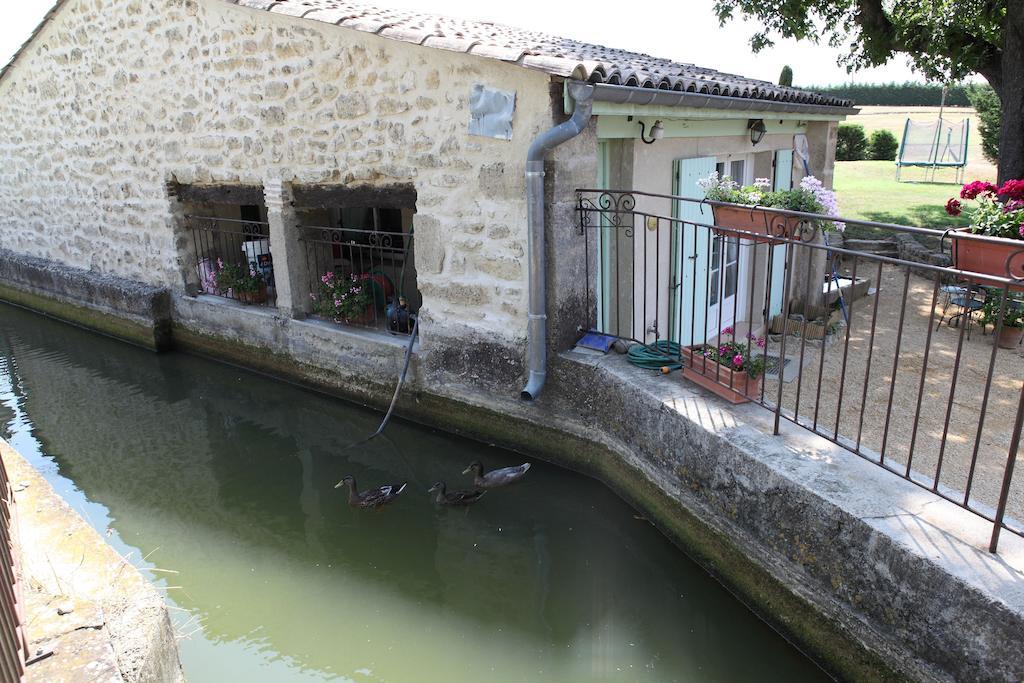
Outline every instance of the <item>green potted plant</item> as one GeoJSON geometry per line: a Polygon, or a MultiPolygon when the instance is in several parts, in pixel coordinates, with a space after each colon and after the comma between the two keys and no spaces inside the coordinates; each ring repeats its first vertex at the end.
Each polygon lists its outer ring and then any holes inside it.
{"type": "Polygon", "coordinates": [[[986,296],[981,309],[981,325],[992,325],[994,329],[998,326],[1000,309],[1003,308],[1003,315],[1002,324],[995,342],[1000,348],[1011,349],[1016,348],[1024,337],[1024,301],[1010,296],[1003,305],[1003,293],[999,290],[989,290],[986,296]]]}
{"type": "MultiPolygon", "coordinates": [[[[720,341],[718,345],[697,345],[684,347],[682,351],[684,359],[683,377],[735,404],[747,402],[758,397],[761,390],[761,383],[766,364],[764,352],[753,352],[751,346],[761,349],[765,346],[764,338],[748,335],[748,343],[739,342],[734,338],[730,341],[720,341]]],[[[735,334],[731,326],[722,331],[723,336],[735,334]]]]}
{"type": "Polygon", "coordinates": [[[316,313],[337,323],[365,324],[373,319],[375,313],[374,282],[369,274],[352,274],[347,278],[330,271],[323,274],[320,278],[317,292],[311,295],[316,313]]]}
{"type": "Polygon", "coordinates": [[[225,264],[222,259],[218,259],[213,277],[214,282],[218,291],[247,304],[263,303],[267,302],[267,286],[261,271],[249,264],[241,264],[237,263],[225,264]]]}
{"type": "MultiPolygon", "coordinates": [[[[727,176],[720,178],[717,171],[697,183],[704,192],[706,200],[713,204],[715,232],[750,239],[755,242],[774,242],[773,238],[794,238],[804,219],[787,215],[771,209],[779,209],[838,216],[838,204],[835,193],[813,176],[804,177],[797,188],[783,191],[771,191],[771,181],[767,178],[756,179],[752,185],[742,186],[727,176]]],[[[846,227],[841,221],[818,221],[818,227],[841,231],[846,227]]]]}
{"type": "MultiPolygon", "coordinates": [[[[971,217],[972,226],[951,232],[952,251],[955,267],[962,270],[1024,280],[1024,180],[1011,179],[998,186],[988,182],[976,181],[963,185],[960,194],[960,199],[976,201],[976,207],[971,217]],[[1006,241],[969,239],[969,234],[1001,238],[1006,241]]],[[[950,216],[959,216],[963,211],[963,204],[958,198],[950,198],[944,207],[950,216]]],[[[999,282],[980,278],[971,278],[976,282],[998,286],[999,282]]],[[[1012,286],[1013,291],[1024,290],[1024,286],[1012,286]]]]}

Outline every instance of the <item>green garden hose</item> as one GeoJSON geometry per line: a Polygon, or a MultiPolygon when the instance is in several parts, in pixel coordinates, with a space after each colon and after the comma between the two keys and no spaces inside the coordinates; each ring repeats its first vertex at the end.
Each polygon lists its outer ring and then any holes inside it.
{"type": "Polygon", "coordinates": [[[629,349],[627,356],[630,362],[640,368],[658,370],[666,374],[673,370],[680,369],[684,366],[681,361],[681,344],[667,340],[658,340],[652,345],[635,344],[629,349]]]}

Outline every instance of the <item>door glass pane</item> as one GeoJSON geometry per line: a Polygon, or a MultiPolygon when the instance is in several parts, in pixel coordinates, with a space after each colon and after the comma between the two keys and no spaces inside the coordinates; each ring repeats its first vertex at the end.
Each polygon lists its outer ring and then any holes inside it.
{"type": "Polygon", "coordinates": [[[739,248],[739,242],[738,238],[728,239],[727,244],[725,258],[725,275],[724,294],[725,298],[733,297],[737,292],[739,248]]]}
{"type": "Polygon", "coordinates": [[[732,179],[741,184],[743,184],[745,176],[745,160],[733,160],[730,165],[730,175],[732,179]]]}
{"type": "Polygon", "coordinates": [[[716,170],[720,178],[726,175],[726,164],[722,162],[716,163],[716,170]]]}

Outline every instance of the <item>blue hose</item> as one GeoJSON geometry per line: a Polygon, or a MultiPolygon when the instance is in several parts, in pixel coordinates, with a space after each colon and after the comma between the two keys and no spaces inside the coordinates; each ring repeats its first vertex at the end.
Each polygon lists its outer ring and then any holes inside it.
{"type": "Polygon", "coordinates": [[[630,362],[639,368],[658,370],[665,373],[682,368],[680,344],[667,340],[659,340],[651,345],[636,344],[629,348],[627,355],[630,362]]]}

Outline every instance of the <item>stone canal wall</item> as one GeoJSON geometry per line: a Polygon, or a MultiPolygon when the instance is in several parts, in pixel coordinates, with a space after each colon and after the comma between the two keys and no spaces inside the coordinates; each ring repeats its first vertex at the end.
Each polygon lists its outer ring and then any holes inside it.
{"type": "Polygon", "coordinates": [[[22,599],[30,655],[53,652],[27,668],[27,683],[57,681],[102,683],[177,683],[185,681],[178,659],[177,641],[163,598],[134,567],[116,552],[55,491],[25,459],[0,438],[0,454],[15,493],[17,542],[16,547],[20,562],[22,599]]]}

